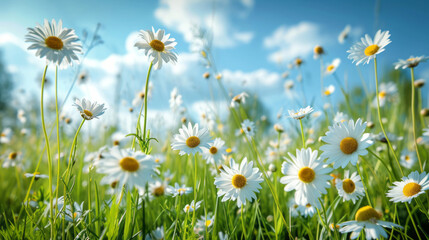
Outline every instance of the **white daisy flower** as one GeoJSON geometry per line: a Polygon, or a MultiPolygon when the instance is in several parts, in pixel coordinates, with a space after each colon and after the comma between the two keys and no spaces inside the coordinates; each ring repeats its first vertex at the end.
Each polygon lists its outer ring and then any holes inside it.
{"type": "Polygon", "coordinates": [[[185,213],[193,212],[193,211],[198,209],[200,206],[202,201],[198,201],[195,205],[195,201],[193,199],[191,203],[186,205],[183,210],[184,210],[185,213]]]}
{"type": "Polygon", "coordinates": [[[346,39],[347,39],[349,35],[351,30],[351,26],[350,25],[346,25],[346,26],[343,31],[339,34],[338,38],[338,42],[341,44],[343,44],[345,40],[346,39]]]}
{"type": "Polygon", "coordinates": [[[86,120],[92,120],[93,118],[97,118],[103,114],[104,114],[106,108],[104,108],[104,104],[97,104],[97,102],[90,103],[92,102],[83,98],[82,100],[78,99],[77,98],[73,106],[76,106],[80,113],[82,117],[86,120]]]}
{"type": "Polygon", "coordinates": [[[113,143],[113,146],[120,146],[124,144],[128,139],[126,135],[128,134],[123,133],[118,131],[118,132],[113,133],[111,138],[113,143]]]}
{"type": "Polygon", "coordinates": [[[172,51],[177,44],[174,38],[169,38],[170,34],[165,35],[165,31],[160,29],[155,32],[152,26],[152,30],[141,30],[139,35],[142,40],[135,43],[135,47],[139,49],[143,49],[145,52],[145,56],[150,55],[150,61],[152,61],[154,65],[155,69],[161,69],[163,60],[167,63],[171,60],[173,63],[177,62],[177,55],[172,51]]]}
{"type": "Polygon", "coordinates": [[[91,167],[97,164],[95,163],[99,161],[103,158],[103,151],[104,153],[107,149],[107,147],[105,145],[98,150],[94,152],[89,153],[84,157],[84,161],[85,165],[83,168],[83,172],[88,173],[91,167]]]}
{"type": "MultiPolygon", "coordinates": [[[[136,94],[133,100],[132,101],[132,106],[137,107],[142,105],[144,101],[146,89],[145,85],[143,88],[143,89],[136,93],[136,94]]],[[[153,87],[153,83],[151,82],[149,82],[148,90],[147,95],[148,95],[148,99],[150,99],[152,95],[153,87]]]]}
{"type": "Polygon", "coordinates": [[[189,121],[187,128],[184,124],[180,130],[179,128],[179,134],[174,135],[174,139],[171,145],[173,150],[180,150],[179,155],[190,154],[202,153],[204,148],[210,149],[208,148],[212,147],[208,144],[212,142],[212,140],[206,128],[199,129],[198,124],[195,124],[193,128],[192,125],[189,121]]]}
{"type": "Polygon", "coordinates": [[[163,154],[153,154],[153,157],[155,161],[157,164],[161,164],[165,162],[166,158],[167,157],[163,154]]]}
{"type": "Polygon", "coordinates": [[[35,172],[33,173],[26,173],[23,175],[27,178],[33,178],[33,176],[35,180],[46,178],[49,178],[49,176],[44,174],[42,174],[39,172],[35,172]]]}
{"type": "Polygon", "coordinates": [[[229,238],[228,234],[225,233],[225,235],[223,232],[219,232],[218,234],[219,240],[229,240],[229,238]]]}
{"type": "Polygon", "coordinates": [[[45,19],[43,27],[39,24],[34,28],[28,28],[28,32],[25,37],[25,41],[31,43],[27,50],[36,50],[36,56],[42,58],[46,58],[47,61],[59,66],[61,68],[65,68],[72,64],[74,60],[78,63],[79,59],[77,55],[82,53],[82,45],[78,42],[79,40],[73,29],[62,28],[62,22],[61,20],[57,23],[53,19],[51,23],[45,19]]]}
{"type": "Polygon", "coordinates": [[[343,202],[351,200],[355,203],[357,199],[358,200],[365,195],[363,184],[359,175],[355,171],[350,177],[349,175],[349,171],[345,171],[344,175],[344,179],[340,181],[338,179],[336,182],[336,187],[338,191],[339,196],[343,197],[343,202]]]}
{"type": "Polygon", "coordinates": [[[160,181],[157,181],[153,183],[149,183],[148,190],[149,190],[150,196],[155,197],[160,197],[165,195],[167,186],[166,185],[166,184],[160,181]]]}
{"type": "Polygon", "coordinates": [[[405,149],[404,149],[401,154],[400,160],[400,164],[405,167],[409,169],[411,169],[416,162],[417,161],[416,154],[415,152],[409,151],[405,149]]]}
{"type": "MultiPolygon", "coordinates": [[[[423,131],[421,143],[425,144],[429,144],[429,129],[423,129],[423,131]]],[[[390,141],[390,138],[389,139],[390,141]]]]}
{"type": "Polygon", "coordinates": [[[347,233],[352,232],[350,238],[354,239],[358,238],[362,230],[365,230],[366,240],[373,239],[378,239],[381,237],[387,238],[388,236],[386,232],[382,227],[391,228],[395,227],[402,228],[401,226],[391,222],[381,221],[381,214],[373,208],[369,206],[366,206],[359,209],[356,213],[354,221],[349,221],[339,224],[341,233],[347,233]]]}
{"type": "Polygon", "coordinates": [[[405,60],[401,59],[399,59],[399,61],[395,63],[394,64],[396,69],[403,68],[401,69],[409,68],[413,68],[418,66],[420,62],[426,62],[429,58],[429,57],[421,56],[417,57],[411,56],[411,57],[405,60]]]}
{"type": "Polygon", "coordinates": [[[12,129],[10,128],[5,128],[0,134],[0,143],[6,144],[11,142],[10,141],[12,136],[12,129]]]}
{"type": "Polygon", "coordinates": [[[338,67],[340,65],[341,61],[339,58],[335,58],[332,62],[328,64],[325,71],[325,75],[329,75],[334,73],[338,67]]]}
{"type": "Polygon", "coordinates": [[[305,117],[309,114],[313,112],[315,110],[312,107],[308,106],[305,108],[301,108],[297,111],[292,110],[288,110],[289,116],[290,117],[296,119],[301,119],[305,117]]]}
{"type": "Polygon", "coordinates": [[[175,88],[171,91],[170,96],[169,103],[170,107],[173,111],[177,109],[181,106],[183,102],[182,99],[182,95],[179,94],[177,88],[175,88]]]}
{"type": "Polygon", "coordinates": [[[352,120],[341,123],[337,123],[332,126],[329,126],[329,131],[320,139],[327,143],[319,148],[324,151],[321,155],[322,160],[323,159],[327,158],[326,164],[334,163],[333,167],[336,169],[340,167],[345,168],[349,162],[350,164],[356,165],[359,155],[365,155],[368,153],[366,149],[374,143],[370,139],[370,135],[364,132],[366,128],[366,121],[364,124],[361,119],[357,119],[356,123],[352,120]]]}
{"type": "Polygon", "coordinates": [[[279,153],[277,148],[269,147],[268,146],[265,152],[267,161],[267,162],[271,163],[277,159],[279,158],[279,153]]]}
{"type": "Polygon", "coordinates": [[[359,42],[352,46],[350,50],[346,51],[351,54],[349,54],[348,58],[353,60],[353,64],[356,60],[356,65],[359,65],[360,63],[364,63],[368,64],[370,60],[375,58],[377,54],[378,54],[384,51],[386,46],[391,42],[390,37],[389,31],[384,31],[378,30],[373,40],[367,33],[364,38],[361,38],[361,42],[359,42]]]}
{"type": "Polygon", "coordinates": [[[305,217],[312,217],[316,212],[316,208],[312,205],[309,203],[308,203],[304,205],[300,205],[298,208],[299,213],[305,217]]]}
{"type": "Polygon", "coordinates": [[[27,118],[25,116],[25,111],[23,109],[19,109],[17,113],[17,117],[19,121],[23,124],[25,124],[27,120],[27,118]]]}
{"type": "Polygon", "coordinates": [[[139,151],[135,152],[131,149],[120,149],[117,147],[113,147],[103,154],[103,161],[98,161],[95,163],[97,172],[108,175],[103,178],[106,182],[111,182],[118,181],[119,186],[126,185],[129,190],[133,189],[134,186],[141,189],[145,188],[146,183],[153,181],[153,177],[158,173],[157,166],[152,156],[143,153],[139,151]]]}
{"type": "Polygon", "coordinates": [[[209,143],[210,147],[209,149],[204,149],[203,152],[203,158],[206,159],[207,163],[210,164],[221,164],[223,160],[223,157],[225,154],[226,147],[224,146],[225,142],[221,139],[220,138],[216,138],[213,143],[209,143]]]}
{"type": "MultiPolygon", "coordinates": [[[[379,97],[380,107],[384,106],[387,100],[395,100],[395,95],[396,95],[398,91],[396,86],[397,85],[392,82],[389,82],[385,83],[381,83],[379,87],[379,97]]],[[[372,106],[377,107],[377,100],[376,95],[372,103],[372,106]]]]}
{"type": "Polygon", "coordinates": [[[73,207],[72,209],[71,205],[67,205],[66,208],[65,220],[69,222],[78,222],[80,221],[82,216],[83,216],[84,210],[83,206],[84,202],[83,201],[80,205],[76,202],[73,203],[73,207]]]}
{"type": "Polygon", "coordinates": [[[245,134],[246,134],[246,136],[250,138],[254,136],[255,134],[256,129],[255,124],[254,122],[249,120],[250,119],[246,119],[241,123],[241,127],[240,131],[245,134]]]}
{"type": "Polygon", "coordinates": [[[296,150],[296,157],[289,153],[288,154],[290,158],[290,162],[283,162],[281,172],[285,175],[280,179],[280,183],[285,184],[284,190],[288,192],[296,189],[295,196],[295,200],[298,205],[305,205],[308,203],[317,207],[320,206],[318,199],[321,195],[327,193],[326,188],[330,187],[328,181],[333,178],[328,174],[333,170],[330,168],[324,167],[322,162],[318,156],[318,150],[313,151],[309,148],[306,149],[296,150]]]}
{"type": "Polygon", "coordinates": [[[184,185],[181,186],[177,183],[176,182],[174,187],[170,186],[167,186],[166,192],[168,193],[166,194],[172,195],[174,197],[178,196],[182,196],[182,195],[191,193],[193,190],[193,188],[191,187],[187,187],[184,185]]]}
{"type": "Polygon", "coordinates": [[[145,240],[163,240],[165,239],[165,235],[164,226],[160,226],[162,227],[158,227],[149,234],[146,235],[145,240]]]}
{"type": "Polygon", "coordinates": [[[2,166],[3,168],[7,168],[21,166],[22,154],[22,153],[12,151],[12,152],[8,153],[10,154],[5,154],[2,156],[3,162],[2,166]]]}
{"type": "Polygon", "coordinates": [[[325,52],[322,46],[318,45],[316,47],[315,46],[313,50],[314,54],[314,56],[313,54],[314,59],[319,59],[319,57],[325,54],[325,52]]]}
{"type": "Polygon", "coordinates": [[[221,170],[220,176],[215,178],[215,182],[214,183],[218,189],[217,197],[223,196],[222,202],[229,200],[233,201],[237,200],[237,206],[241,207],[242,204],[245,205],[248,199],[251,203],[256,197],[255,192],[259,192],[259,189],[261,189],[260,183],[263,182],[262,173],[260,173],[258,168],[253,168],[253,162],[247,162],[247,158],[244,158],[240,164],[235,163],[234,159],[230,159],[230,167],[224,166],[221,170]]]}
{"type": "Polygon", "coordinates": [[[386,197],[390,197],[392,202],[406,202],[411,203],[412,199],[417,197],[420,195],[425,193],[425,191],[429,189],[429,175],[425,172],[419,174],[417,170],[408,175],[408,177],[402,177],[402,181],[397,181],[392,184],[394,184],[388,192],[386,197]]]}
{"type": "Polygon", "coordinates": [[[334,118],[334,123],[340,123],[345,122],[349,120],[349,116],[346,114],[342,112],[337,112],[334,118]]]}
{"type": "Polygon", "coordinates": [[[244,104],[246,99],[248,96],[249,95],[245,92],[243,92],[237,95],[232,98],[230,106],[233,108],[239,105],[240,104],[244,104]]]}
{"type": "Polygon", "coordinates": [[[196,226],[196,232],[202,232],[206,230],[204,229],[210,229],[213,225],[215,219],[214,218],[211,213],[210,213],[205,216],[201,216],[201,218],[197,221],[196,226]]]}
{"type": "Polygon", "coordinates": [[[300,207],[296,202],[294,198],[292,198],[289,200],[289,204],[288,204],[291,216],[294,217],[298,217],[300,215],[299,208],[300,207]]]}
{"type": "Polygon", "coordinates": [[[335,89],[334,85],[329,85],[329,86],[325,88],[323,93],[324,93],[325,96],[330,96],[335,90],[335,89]]]}

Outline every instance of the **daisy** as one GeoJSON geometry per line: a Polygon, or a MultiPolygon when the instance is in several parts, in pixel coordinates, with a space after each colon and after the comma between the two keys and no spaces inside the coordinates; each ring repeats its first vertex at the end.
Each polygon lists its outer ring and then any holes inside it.
{"type": "Polygon", "coordinates": [[[325,96],[329,96],[335,91],[335,87],[332,85],[330,85],[324,89],[324,94],[325,96]]]}
{"type": "Polygon", "coordinates": [[[80,221],[82,216],[83,216],[84,209],[83,206],[84,202],[83,201],[80,205],[76,202],[73,203],[73,207],[72,209],[71,205],[67,205],[66,208],[65,220],[69,222],[78,222],[80,221]]]}
{"type": "Polygon", "coordinates": [[[305,108],[301,108],[297,111],[292,110],[288,110],[289,116],[290,117],[296,119],[301,119],[305,117],[309,114],[313,112],[315,110],[312,107],[308,106],[305,108]]]}
{"type": "Polygon", "coordinates": [[[349,35],[351,30],[351,26],[349,25],[347,25],[344,29],[339,35],[338,38],[338,42],[341,44],[343,44],[345,40],[346,39],[347,39],[349,35]]]}
{"type": "Polygon", "coordinates": [[[193,211],[198,209],[200,206],[202,201],[198,201],[195,205],[195,201],[193,199],[191,203],[186,205],[183,210],[184,210],[185,213],[193,212],[193,211]]]}
{"type": "Polygon", "coordinates": [[[267,147],[267,150],[265,152],[267,161],[271,163],[272,162],[276,160],[277,158],[278,160],[279,154],[278,149],[276,148],[271,147],[267,147]]]}
{"type": "Polygon", "coordinates": [[[113,147],[103,154],[103,161],[99,161],[95,163],[97,172],[108,175],[103,178],[108,182],[118,181],[119,186],[126,185],[130,191],[134,186],[138,188],[145,188],[146,183],[151,182],[153,176],[159,171],[156,169],[157,165],[151,155],[147,155],[139,151],[135,152],[131,149],[120,149],[117,147],[113,147]]]}
{"type": "Polygon", "coordinates": [[[160,181],[156,181],[155,183],[149,183],[149,187],[148,185],[150,196],[155,197],[160,197],[165,195],[166,191],[166,185],[160,181]]]}
{"type": "Polygon", "coordinates": [[[390,197],[392,202],[406,202],[411,203],[412,199],[417,197],[420,195],[425,193],[425,191],[429,189],[429,175],[425,172],[419,174],[416,170],[406,177],[402,177],[402,181],[397,181],[392,184],[394,184],[388,192],[386,197],[390,197]]]}
{"type": "Polygon", "coordinates": [[[170,107],[173,111],[177,109],[181,106],[183,102],[182,99],[182,95],[179,94],[177,88],[175,88],[171,91],[170,96],[169,103],[170,107]]]}
{"type": "Polygon", "coordinates": [[[94,152],[89,153],[84,157],[84,161],[85,165],[83,168],[83,172],[87,173],[94,165],[103,158],[103,154],[107,149],[107,147],[105,145],[98,150],[94,152]]]}
{"type": "Polygon", "coordinates": [[[329,64],[328,65],[326,68],[325,73],[327,75],[333,74],[336,70],[340,64],[341,62],[342,61],[338,58],[335,59],[329,64]]]}
{"type": "Polygon", "coordinates": [[[349,120],[349,116],[346,114],[342,112],[337,112],[334,118],[334,123],[340,123],[345,122],[349,120]]]}
{"type": "MultiPolygon", "coordinates": [[[[387,100],[391,99],[392,100],[396,99],[395,98],[396,93],[397,95],[398,90],[396,86],[393,82],[389,82],[385,83],[381,83],[379,87],[379,95],[380,107],[384,106],[387,100]]],[[[377,98],[375,97],[372,103],[372,106],[376,107],[377,105],[377,98]]]]}
{"type": "Polygon", "coordinates": [[[373,239],[377,239],[381,237],[387,238],[388,236],[386,232],[382,227],[391,228],[395,227],[402,228],[401,226],[391,222],[381,221],[382,215],[373,208],[369,206],[366,206],[359,209],[356,213],[354,221],[349,221],[339,224],[341,233],[347,233],[352,232],[350,238],[354,239],[358,238],[362,230],[365,230],[366,240],[373,239]]]}
{"type": "Polygon", "coordinates": [[[202,232],[206,229],[208,229],[212,227],[214,222],[214,216],[210,213],[205,216],[201,216],[201,217],[198,221],[197,220],[196,227],[197,232],[202,232]]]}
{"type": "Polygon", "coordinates": [[[313,52],[314,50],[314,59],[317,59],[324,54],[325,54],[325,52],[323,48],[324,47],[319,46],[321,45],[316,45],[318,46],[314,47],[313,52]]]}
{"type": "Polygon", "coordinates": [[[6,144],[11,142],[10,141],[12,136],[12,129],[10,128],[5,128],[0,134],[0,143],[6,144]]]}
{"type": "Polygon", "coordinates": [[[344,175],[344,179],[339,181],[337,180],[335,185],[338,191],[339,196],[343,197],[343,202],[350,200],[352,200],[354,204],[355,203],[357,199],[358,200],[365,195],[363,184],[359,175],[355,172],[350,176],[349,175],[349,171],[345,171],[344,175]]]}
{"type": "Polygon", "coordinates": [[[250,138],[254,136],[255,134],[255,126],[254,122],[250,121],[249,119],[245,119],[241,124],[241,128],[240,131],[245,134],[246,134],[246,136],[250,138]]]}
{"type": "Polygon", "coordinates": [[[356,65],[359,65],[360,63],[364,63],[368,64],[370,60],[375,58],[377,54],[378,54],[384,51],[386,46],[391,42],[390,37],[389,31],[384,31],[378,30],[373,40],[367,33],[364,38],[361,38],[361,42],[359,42],[352,46],[350,50],[346,51],[351,54],[349,54],[348,58],[353,60],[354,63],[356,60],[356,65]]]}
{"type": "MultiPolygon", "coordinates": [[[[136,94],[132,102],[132,106],[136,107],[137,106],[141,106],[143,104],[145,96],[146,86],[144,86],[143,89],[136,93],[136,94]]],[[[148,95],[148,99],[151,98],[152,94],[153,87],[153,83],[151,82],[149,82],[148,90],[147,95],[148,95]]]]}
{"type": "Polygon", "coordinates": [[[104,114],[106,108],[104,108],[104,104],[97,104],[97,102],[90,103],[92,102],[83,98],[82,100],[78,99],[77,98],[73,106],[76,106],[80,113],[82,117],[86,120],[92,120],[93,118],[97,118],[103,114],[104,114]]]}
{"type": "Polygon", "coordinates": [[[6,154],[1,157],[4,159],[2,166],[4,168],[14,167],[22,165],[21,164],[22,154],[18,152],[11,152],[8,154],[6,154]]]}
{"type": "Polygon", "coordinates": [[[33,178],[33,176],[35,180],[37,180],[43,178],[47,178],[50,176],[43,174],[42,174],[39,172],[36,172],[32,173],[26,173],[23,175],[27,178],[33,178]]]}
{"type": "Polygon", "coordinates": [[[173,150],[180,150],[179,155],[190,154],[202,153],[204,148],[210,149],[208,148],[212,147],[208,144],[212,142],[212,141],[207,130],[203,128],[199,130],[198,124],[195,124],[193,128],[192,125],[189,121],[187,128],[184,124],[180,130],[179,128],[179,134],[174,135],[174,139],[171,145],[173,150]]]}
{"type": "Polygon", "coordinates": [[[237,106],[242,103],[243,104],[244,104],[246,99],[248,96],[249,95],[245,92],[243,92],[237,95],[232,98],[230,106],[233,108],[237,106]]]}
{"type": "Polygon", "coordinates": [[[73,29],[63,28],[61,19],[58,24],[53,19],[51,23],[45,19],[43,26],[39,24],[34,28],[28,28],[28,32],[25,37],[25,41],[31,43],[27,50],[36,50],[36,56],[42,58],[46,58],[47,61],[59,66],[61,68],[65,68],[72,64],[74,60],[78,63],[79,59],[77,55],[82,53],[82,45],[78,42],[79,40],[73,29]]]}
{"type": "Polygon", "coordinates": [[[25,116],[25,111],[23,109],[19,109],[17,113],[17,117],[19,121],[23,124],[25,124],[27,120],[27,118],[25,116]]]}
{"type": "Polygon", "coordinates": [[[289,200],[289,204],[288,204],[291,216],[294,217],[298,217],[300,214],[299,210],[299,206],[296,202],[294,198],[292,198],[289,200]]]}
{"type": "Polygon", "coordinates": [[[166,156],[162,154],[154,154],[153,157],[155,161],[157,164],[161,164],[165,162],[166,158],[166,156]]]}
{"type": "Polygon", "coordinates": [[[418,57],[411,56],[411,57],[406,60],[401,59],[400,58],[398,62],[394,63],[396,69],[403,68],[401,69],[409,68],[413,68],[418,66],[420,62],[426,62],[429,58],[429,57],[422,56],[418,57]]]}
{"type": "Polygon", "coordinates": [[[305,205],[309,203],[312,205],[319,206],[318,198],[323,194],[327,193],[326,189],[329,185],[328,181],[333,178],[328,174],[333,170],[330,168],[324,167],[322,162],[318,156],[318,150],[313,151],[309,148],[306,149],[296,150],[296,157],[289,153],[290,161],[288,162],[283,162],[281,171],[284,176],[280,179],[280,183],[285,184],[284,190],[288,192],[296,189],[295,196],[295,200],[298,205],[305,205]]]}
{"type": "Polygon", "coordinates": [[[224,156],[226,148],[224,145],[225,143],[222,139],[218,138],[216,138],[213,143],[209,143],[210,147],[209,149],[204,149],[203,152],[203,158],[206,159],[207,163],[210,164],[220,164],[222,161],[222,157],[224,156]]]}
{"type": "Polygon", "coordinates": [[[255,192],[259,192],[259,189],[261,189],[260,183],[263,182],[262,173],[260,173],[258,168],[253,168],[253,162],[247,162],[247,158],[244,158],[240,164],[235,163],[233,159],[230,160],[230,167],[224,166],[221,170],[220,176],[215,178],[215,182],[214,183],[218,189],[217,197],[223,196],[222,202],[229,200],[233,201],[237,200],[237,206],[240,207],[246,204],[247,200],[251,201],[256,198],[255,192]]]}
{"type": "MultiPolygon", "coordinates": [[[[425,129],[423,129],[423,133],[421,138],[421,140],[422,138],[421,143],[425,144],[429,144],[429,128],[425,129]]],[[[390,136],[389,139],[390,141],[390,136]]]]}
{"type": "Polygon", "coordinates": [[[145,56],[150,55],[150,61],[153,62],[155,69],[161,69],[163,60],[167,63],[171,60],[173,63],[177,62],[177,55],[172,51],[177,44],[174,38],[169,38],[170,34],[165,35],[165,31],[160,29],[155,32],[152,26],[152,30],[141,30],[139,35],[141,40],[135,43],[135,47],[139,49],[143,49],[145,52],[145,56]]]}
{"type": "Polygon", "coordinates": [[[329,131],[320,139],[327,143],[319,148],[324,151],[321,155],[322,160],[323,159],[327,158],[326,164],[334,163],[333,167],[336,169],[340,167],[345,168],[349,162],[353,165],[356,165],[359,155],[365,155],[368,153],[366,149],[374,143],[370,140],[370,136],[368,133],[364,133],[366,126],[366,122],[362,124],[362,120],[358,119],[356,123],[352,120],[345,122],[334,124],[333,126],[329,126],[329,131]]]}
{"type": "Polygon", "coordinates": [[[400,164],[405,167],[409,169],[411,169],[416,162],[416,156],[415,152],[407,151],[409,150],[404,149],[401,154],[400,160],[400,164]]]}
{"type": "Polygon", "coordinates": [[[164,240],[165,238],[164,226],[160,226],[162,227],[158,227],[149,234],[146,235],[145,240],[153,240],[151,239],[158,240],[164,240]]]}
{"type": "Polygon", "coordinates": [[[187,187],[184,185],[181,186],[177,183],[176,182],[174,187],[170,186],[167,186],[166,192],[168,193],[166,194],[172,195],[174,197],[178,196],[182,196],[182,195],[191,193],[193,190],[193,188],[191,187],[187,187]]]}
{"type": "Polygon", "coordinates": [[[308,203],[307,204],[299,206],[298,209],[299,213],[305,217],[312,217],[316,212],[316,208],[312,205],[308,203]]]}
{"type": "Polygon", "coordinates": [[[223,232],[219,232],[218,234],[219,240],[229,240],[229,237],[227,233],[224,234],[223,232]]]}

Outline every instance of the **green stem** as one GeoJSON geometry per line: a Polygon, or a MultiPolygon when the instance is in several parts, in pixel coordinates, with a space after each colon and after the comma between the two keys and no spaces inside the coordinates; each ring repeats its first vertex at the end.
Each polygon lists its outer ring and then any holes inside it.
{"type": "Polygon", "coordinates": [[[322,99],[324,95],[324,91],[323,76],[323,60],[321,55],[320,58],[320,73],[321,89],[321,93],[322,99]]]}
{"type": "Polygon", "coordinates": [[[302,140],[303,148],[306,148],[305,141],[304,130],[302,122],[302,119],[299,119],[300,123],[301,132],[302,140]]]}
{"type": "Polygon", "coordinates": [[[368,203],[371,207],[373,206],[370,200],[369,195],[367,189],[366,182],[364,180],[363,176],[360,171],[359,163],[357,163],[356,167],[359,175],[361,178],[363,185],[365,193],[368,203]]]}
{"type": "Polygon", "coordinates": [[[411,72],[411,87],[412,91],[411,96],[411,110],[412,120],[413,130],[414,144],[417,156],[418,159],[421,172],[423,172],[423,168],[420,155],[418,146],[417,142],[415,116],[415,95],[414,76],[414,67],[410,68],[411,72]]]}
{"type": "MultiPolygon", "coordinates": [[[[145,88],[144,103],[144,119],[143,136],[142,138],[145,142],[146,138],[146,133],[147,115],[147,104],[148,94],[148,90],[150,75],[153,64],[153,62],[151,62],[149,66],[148,72],[146,80],[145,88]]],[[[140,129],[140,121],[142,112],[142,108],[141,107],[139,114],[137,124],[137,130],[136,134],[138,135],[139,134],[138,130],[140,129]]],[[[133,147],[134,149],[135,143],[135,138],[133,138],[132,148],[133,147]]],[[[146,148],[146,153],[148,148],[146,148]]]]}
{"type": "Polygon", "coordinates": [[[415,231],[419,239],[420,240],[421,240],[421,238],[418,232],[418,230],[415,223],[411,212],[409,208],[408,203],[405,203],[406,208],[412,223],[415,231]]]}
{"type": "Polygon", "coordinates": [[[395,152],[387,135],[382,122],[380,104],[379,95],[378,84],[377,65],[377,60],[375,56],[374,61],[374,68],[375,76],[376,88],[376,92],[377,106],[378,118],[380,125],[382,131],[387,141],[388,145],[391,150],[394,157],[398,166],[402,176],[404,176],[401,166],[395,152]]]}
{"type": "Polygon", "coordinates": [[[48,161],[49,181],[49,186],[50,206],[50,210],[51,232],[51,239],[55,238],[54,237],[55,226],[54,225],[53,203],[52,181],[53,176],[52,175],[52,165],[51,154],[50,150],[49,139],[47,135],[45,123],[44,118],[44,101],[43,103],[44,95],[44,86],[46,74],[48,66],[47,64],[46,66],[43,75],[42,79],[41,88],[41,100],[40,104],[41,110],[41,117],[43,132],[44,135],[47,152],[48,161]]]}
{"type": "MultiPolygon", "coordinates": [[[[66,173],[65,177],[66,176],[70,176],[72,157],[77,140],[78,135],[85,121],[85,119],[83,118],[80,124],[74,137],[70,151],[69,157],[68,160],[68,165],[66,173]]],[[[68,185],[68,182],[67,183],[68,185]]]]}
{"type": "MultiPolygon", "coordinates": [[[[194,204],[196,204],[197,194],[197,157],[195,153],[194,158],[194,204]]],[[[194,228],[196,217],[195,213],[196,213],[195,209],[194,208],[192,219],[192,229],[194,228]]]]}
{"type": "Polygon", "coordinates": [[[244,211],[243,206],[243,204],[241,204],[241,213],[240,211],[241,215],[242,229],[243,231],[244,239],[246,239],[247,234],[246,234],[244,221],[243,214],[243,209],[244,211]]]}
{"type": "MultiPolygon", "coordinates": [[[[60,175],[60,152],[61,154],[60,146],[60,142],[59,123],[59,119],[58,100],[58,66],[56,66],[55,79],[55,97],[56,117],[56,124],[57,144],[57,150],[58,154],[57,159],[58,157],[57,164],[57,179],[55,193],[56,191],[56,198],[57,200],[59,195],[60,175]]],[[[55,206],[57,213],[58,211],[58,205],[55,206]]],[[[56,217],[54,220],[56,221],[56,217]]]]}

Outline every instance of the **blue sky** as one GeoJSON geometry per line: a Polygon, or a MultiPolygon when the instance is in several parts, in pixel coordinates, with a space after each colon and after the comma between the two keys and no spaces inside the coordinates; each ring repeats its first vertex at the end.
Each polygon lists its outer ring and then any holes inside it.
{"type": "MultiPolygon", "coordinates": [[[[257,94],[269,108],[271,117],[275,116],[280,107],[289,108],[303,107],[285,96],[283,85],[285,80],[281,76],[289,62],[299,55],[305,60],[303,70],[306,95],[320,99],[319,62],[312,57],[312,49],[317,44],[322,45],[328,54],[324,57],[326,63],[338,57],[342,62],[338,71],[339,77],[347,74],[350,85],[360,85],[356,68],[347,57],[346,52],[355,41],[366,33],[372,35],[379,29],[390,30],[392,42],[380,56],[379,61],[382,67],[390,68],[398,58],[407,58],[411,55],[428,55],[429,36],[426,21],[429,5],[427,1],[294,1],[224,0],[118,1],[15,1],[5,0],[0,11],[0,47],[3,51],[5,60],[15,79],[24,79],[16,84],[20,89],[19,83],[36,85],[35,77],[39,76],[45,62],[38,61],[32,52],[24,51],[27,44],[22,41],[28,27],[32,27],[46,19],[63,19],[63,27],[74,28],[79,36],[84,28],[92,32],[98,22],[102,24],[100,34],[105,43],[91,51],[83,68],[89,72],[91,79],[90,83],[74,88],[71,96],[93,98],[112,106],[114,79],[118,72],[122,73],[123,83],[121,95],[125,101],[121,106],[128,108],[137,90],[142,88],[142,79],[146,76],[148,60],[132,46],[136,31],[153,27],[166,29],[178,43],[176,51],[179,55],[179,63],[175,66],[168,66],[153,73],[154,91],[151,106],[153,112],[164,114],[168,109],[169,93],[173,87],[178,87],[188,109],[199,111],[208,93],[206,82],[201,76],[206,70],[201,64],[198,56],[190,51],[190,26],[195,25],[212,30],[214,35],[213,50],[219,70],[224,73],[226,86],[235,94],[245,90],[257,94]],[[352,29],[350,40],[342,45],[338,43],[337,36],[348,23],[352,29]],[[239,84],[245,80],[247,85],[239,84]],[[277,60],[282,58],[281,65],[277,60]]],[[[70,85],[74,69],[70,69],[60,74],[63,84],[59,90],[65,93],[70,85]]],[[[360,67],[368,84],[372,87],[372,64],[360,67]]],[[[429,66],[423,65],[415,70],[418,77],[429,77],[429,66]]],[[[337,87],[333,99],[342,99],[341,93],[337,87]]],[[[324,81],[328,84],[336,84],[329,75],[324,81]]],[[[296,80],[297,72],[292,70],[289,79],[296,80]]],[[[321,109],[322,103],[314,107],[321,109]]]]}

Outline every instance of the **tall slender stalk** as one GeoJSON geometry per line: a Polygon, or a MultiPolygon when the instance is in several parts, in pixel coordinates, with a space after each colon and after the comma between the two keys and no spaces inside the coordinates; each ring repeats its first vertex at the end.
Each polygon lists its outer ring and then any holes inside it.
{"type": "Polygon", "coordinates": [[[413,130],[414,144],[417,156],[418,159],[421,172],[423,172],[423,168],[420,155],[418,146],[417,142],[416,129],[415,110],[415,98],[414,73],[414,68],[412,67],[410,68],[411,72],[411,87],[412,91],[411,98],[411,110],[412,120],[413,130]]]}
{"type": "Polygon", "coordinates": [[[303,126],[302,121],[302,119],[299,119],[300,123],[301,132],[302,140],[303,148],[306,148],[305,139],[303,126]]]}
{"type": "MultiPolygon", "coordinates": [[[[56,66],[55,79],[55,97],[56,117],[56,124],[57,144],[57,153],[58,151],[57,159],[58,157],[57,164],[57,179],[55,193],[56,191],[56,198],[57,200],[59,195],[60,175],[60,156],[61,152],[60,147],[60,142],[59,123],[59,118],[58,99],[58,66],[56,66]]],[[[55,208],[58,213],[58,203],[55,207],[55,208]]],[[[56,220],[56,218],[54,218],[54,223],[56,220]]]]}

